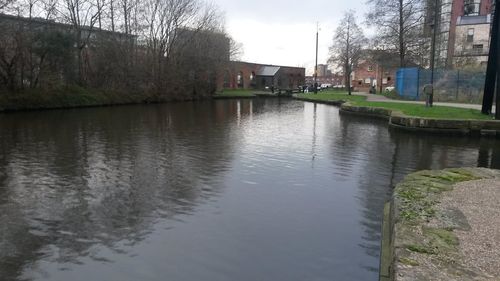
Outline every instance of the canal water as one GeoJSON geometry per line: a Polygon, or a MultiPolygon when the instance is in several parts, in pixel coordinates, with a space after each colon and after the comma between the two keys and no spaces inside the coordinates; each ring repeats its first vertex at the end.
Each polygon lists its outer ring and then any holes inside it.
{"type": "Polygon", "coordinates": [[[233,281],[238,280],[378,280],[381,215],[384,202],[390,198],[392,187],[408,173],[422,169],[439,169],[449,167],[476,166],[500,168],[500,141],[410,134],[388,129],[386,122],[368,118],[339,115],[338,108],[290,100],[258,99],[129,106],[0,114],[0,280],[120,281],[175,280],[233,281]]]}

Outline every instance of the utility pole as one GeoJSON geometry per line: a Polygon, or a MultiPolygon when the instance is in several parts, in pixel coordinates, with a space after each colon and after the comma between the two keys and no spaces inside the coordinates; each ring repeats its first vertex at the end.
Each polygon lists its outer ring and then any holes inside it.
{"type": "Polygon", "coordinates": [[[439,0],[435,0],[434,7],[433,31],[431,46],[431,51],[430,66],[431,70],[430,87],[425,87],[424,91],[426,95],[426,105],[427,107],[431,107],[433,106],[434,84],[435,64],[436,48],[437,33],[439,16],[439,0]]]}
{"type": "Polygon", "coordinates": [[[316,43],[316,54],[315,65],[314,82],[314,92],[316,95],[317,91],[318,85],[317,86],[318,68],[318,51],[319,33],[319,23],[317,23],[316,43]]]}

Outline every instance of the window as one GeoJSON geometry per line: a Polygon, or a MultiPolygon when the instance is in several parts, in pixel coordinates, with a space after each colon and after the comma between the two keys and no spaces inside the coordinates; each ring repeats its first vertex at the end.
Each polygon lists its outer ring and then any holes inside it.
{"type": "Polygon", "coordinates": [[[225,71],[224,76],[224,83],[223,87],[225,88],[229,88],[230,86],[230,76],[229,71],[225,71]]]}
{"type": "Polygon", "coordinates": [[[373,66],[371,65],[369,66],[368,67],[368,71],[371,72],[373,71],[373,66]]]}
{"type": "Polygon", "coordinates": [[[474,38],[474,28],[469,28],[467,32],[467,42],[473,42],[474,38]]]}
{"type": "Polygon", "coordinates": [[[240,71],[237,76],[237,80],[238,88],[243,88],[244,84],[243,79],[243,73],[240,71]]]}
{"type": "Polygon", "coordinates": [[[255,86],[256,82],[256,76],[254,71],[252,71],[250,75],[250,82],[252,86],[255,86]]]}
{"type": "Polygon", "coordinates": [[[474,44],[472,47],[474,55],[475,54],[482,54],[483,52],[483,44],[474,44]]]}
{"type": "Polygon", "coordinates": [[[464,16],[475,16],[479,15],[479,8],[480,4],[478,0],[465,0],[464,3],[464,16]]]}

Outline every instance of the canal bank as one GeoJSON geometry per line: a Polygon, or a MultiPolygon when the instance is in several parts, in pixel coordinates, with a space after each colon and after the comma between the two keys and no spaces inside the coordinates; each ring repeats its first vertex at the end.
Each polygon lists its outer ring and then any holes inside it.
{"type": "Polygon", "coordinates": [[[390,127],[403,130],[421,132],[443,134],[453,134],[471,136],[489,136],[500,137],[500,121],[492,120],[456,119],[433,118],[409,116],[398,110],[384,108],[372,106],[357,106],[348,101],[338,100],[322,100],[299,97],[294,98],[298,100],[317,103],[332,105],[340,107],[340,114],[345,114],[358,115],[384,119],[388,121],[390,127]]]}
{"type": "Polygon", "coordinates": [[[210,99],[214,96],[191,93],[187,95],[166,95],[136,91],[122,90],[124,91],[90,89],[77,86],[68,86],[57,88],[50,91],[34,90],[27,90],[17,93],[0,93],[0,112],[9,112],[39,110],[64,109],[100,107],[129,105],[152,104],[174,102],[184,102],[210,99]]]}
{"type": "Polygon", "coordinates": [[[411,174],[395,187],[392,199],[385,205],[382,238],[380,280],[384,281],[395,280],[399,281],[414,280],[495,280],[500,276],[500,260],[497,253],[500,243],[498,237],[499,227],[495,222],[500,221],[500,212],[497,207],[500,202],[500,171],[480,168],[465,168],[461,169],[449,169],[438,171],[423,171],[411,174]]]}

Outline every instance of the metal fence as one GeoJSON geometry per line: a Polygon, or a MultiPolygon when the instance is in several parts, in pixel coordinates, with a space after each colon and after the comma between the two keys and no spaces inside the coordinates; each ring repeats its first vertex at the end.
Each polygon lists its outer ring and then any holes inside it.
{"type": "MultiPolygon", "coordinates": [[[[444,101],[481,104],[484,92],[485,71],[459,70],[443,70],[441,69],[434,72],[434,99],[437,101],[444,101]]],[[[424,100],[423,88],[426,84],[430,84],[431,76],[431,70],[416,68],[402,68],[397,71],[396,78],[396,90],[399,95],[405,99],[420,100],[424,100]]]]}

